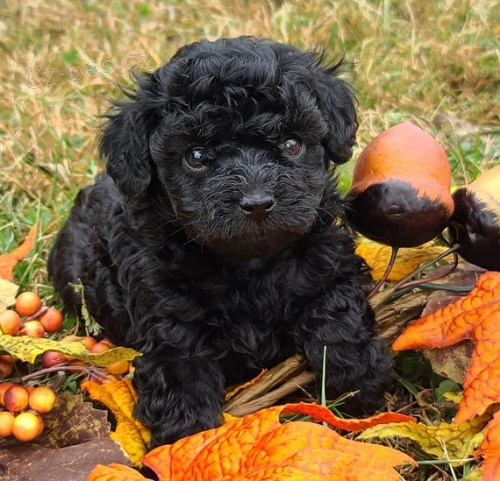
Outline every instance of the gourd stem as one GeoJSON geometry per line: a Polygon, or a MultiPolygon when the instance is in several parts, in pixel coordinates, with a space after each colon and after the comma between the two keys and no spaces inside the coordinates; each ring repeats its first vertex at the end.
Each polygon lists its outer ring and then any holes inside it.
{"type": "MultiPolygon", "coordinates": [[[[396,285],[395,288],[396,291],[406,288],[410,287],[414,287],[423,283],[434,281],[442,278],[447,276],[453,272],[456,268],[458,264],[458,254],[455,252],[447,252],[444,254],[448,255],[452,253],[454,258],[453,262],[448,269],[435,274],[401,284],[401,282],[396,285]]],[[[435,258],[434,262],[440,259],[435,258]]]]}
{"type": "Polygon", "coordinates": [[[378,309],[390,299],[396,292],[406,288],[409,286],[411,287],[430,280],[435,280],[450,274],[450,273],[454,271],[458,263],[458,256],[456,252],[459,248],[459,244],[455,244],[435,258],[419,267],[393,286],[391,286],[377,294],[378,290],[387,278],[394,262],[398,248],[393,247],[391,259],[382,279],[377,284],[368,296],[371,305],[374,310],[378,309]],[[454,254],[454,261],[448,270],[436,276],[427,277],[413,281],[412,280],[414,277],[443,258],[451,254],[454,254]]]}
{"type": "MultiPolygon", "coordinates": [[[[454,254],[454,262],[450,271],[436,277],[425,278],[424,282],[432,280],[438,279],[453,272],[457,266],[458,262],[458,256],[456,252],[459,248],[459,244],[455,244],[435,258],[422,265],[413,271],[408,275],[398,282],[393,288],[397,290],[403,287],[406,287],[413,278],[437,262],[450,254],[454,254]]],[[[421,281],[419,279],[411,282],[421,281]]]]}
{"type": "Polygon", "coordinates": [[[391,256],[389,262],[385,271],[383,275],[372,290],[368,295],[367,299],[369,299],[375,295],[383,284],[387,279],[394,265],[395,261],[399,248],[397,247],[391,246],[391,256]]]}

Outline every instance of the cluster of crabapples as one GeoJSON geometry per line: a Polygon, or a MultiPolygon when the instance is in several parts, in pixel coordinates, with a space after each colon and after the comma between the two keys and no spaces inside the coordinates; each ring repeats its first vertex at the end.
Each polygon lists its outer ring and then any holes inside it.
{"type": "MultiPolygon", "coordinates": [[[[56,400],[56,394],[51,388],[44,386],[34,387],[4,380],[12,376],[16,357],[6,353],[0,355],[0,438],[12,436],[21,441],[31,441],[42,433],[44,426],[42,415],[52,410],[56,400]]],[[[54,334],[63,327],[63,315],[57,308],[44,306],[40,297],[35,292],[23,292],[17,298],[14,306],[0,314],[0,335],[25,336],[33,338],[43,338],[47,334],[54,334]]],[[[86,363],[56,351],[45,351],[41,358],[41,368],[46,373],[51,372],[59,366],[61,370],[68,369],[74,371],[78,365],[86,371],[88,367],[86,363]]],[[[98,340],[91,336],[66,335],[60,340],[61,346],[65,343],[78,342],[87,348],[90,353],[101,353],[116,347],[112,342],[106,339],[98,340]]],[[[100,380],[115,380],[119,376],[127,375],[132,369],[130,361],[120,360],[104,368],[99,368],[100,380]]],[[[94,371],[89,370],[91,378],[94,371]]]]}
{"type": "MultiPolygon", "coordinates": [[[[98,354],[116,347],[112,342],[105,338],[99,341],[97,341],[93,336],[83,336],[69,335],[63,338],[61,342],[69,341],[78,342],[82,344],[92,353],[98,354]]],[[[62,364],[77,365],[85,366],[85,362],[78,360],[73,360],[60,352],[54,351],[46,351],[42,356],[42,363],[45,368],[48,368],[62,364]]],[[[108,365],[105,369],[108,380],[115,380],[115,376],[122,376],[128,374],[132,369],[131,363],[126,360],[120,360],[108,365]]]]}
{"type": "Polygon", "coordinates": [[[54,406],[57,397],[51,388],[45,386],[33,387],[28,387],[3,381],[0,385],[0,404],[3,410],[0,413],[0,437],[14,436],[18,440],[27,442],[32,440],[39,436],[42,432],[44,427],[44,422],[41,415],[50,411],[54,406]]]}
{"type": "MultiPolygon", "coordinates": [[[[27,336],[33,338],[43,338],[46,333],[51,334],[61,330],[63,323],[63,315],[56,307],[44,307],[40,297],[35,292],[23,292],[18,296],[14,307],[3,312],[0,316],[0,334],[27,336]]],[[[85,336],[67,335],[60,340],[80,342],[92,353],[101,353],[116,347],[109,339],[96,340],[93,336],[85,336]]],[[[46,351],[42,357],[43,367],[48,368],[61,364],[84,365],[82,361],[74,360],[57,351],[46,351]]],[[[131,362],[120,360],[106,367],[107,374],[114,376],[126,375],[131,369],[131,362]]],[[[10,377],[13,371],[13,362],[16,358],[9,355],[0,355],[0,380],[10,377]]]]}
{"type": "MultiPolygon", "coordinates": [[[[63,315],[56,307],[44,307],[40,296],[34,292],[22,292],[16,299],[15,308],[6,310],[0,314],[0,334],[28,336],[34,338],[40,338],[44,337],[46,333],[53,333],[62,328],[63,322],[63,315]]],[[[8,377],[13,373],[13,357],[9,355],[0,355],[0,379],[8,377]]]]}

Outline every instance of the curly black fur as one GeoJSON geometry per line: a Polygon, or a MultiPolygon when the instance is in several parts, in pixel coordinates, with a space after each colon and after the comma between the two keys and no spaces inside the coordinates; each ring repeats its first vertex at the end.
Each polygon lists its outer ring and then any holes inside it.
{"type": "Polygon", "coordinates": [[[320,380],[324,351],[326,345],[326,387],[331,399],[348,391],[360,391],[344,405],[352,413],[369,413],[383,405],[383,392],[390,382],[391,362],[380,339],[375,336],[373,314],[367,306],[364,289],[370,280],[361,261],[355,254],[350,233],[343,224],[341,202],[328,168],[330,162],[341,163],[349,160],[357,126],[353,95],[348,86],[337,77],[338,67],[323,66],[319,55],[265,40],[242,37],[194,43],[181,49],[164,67],[138,78],[138,89],[110,113],[101,143],[101,155],[107,159],[107,173],[100,174],[93,185],[82,190],[49,256],[49,272],[67,308],[79,314],[81,300],[68,283],[83,282],[88,308],[114,342],[136,348],[144,354],[135,361],[134,382],[139,398],[134,415],[152,429],[152,446],[172,442],[184,436],[220,425],[225,385],[245,379],[297,352],[303,355],[320,380]]]}

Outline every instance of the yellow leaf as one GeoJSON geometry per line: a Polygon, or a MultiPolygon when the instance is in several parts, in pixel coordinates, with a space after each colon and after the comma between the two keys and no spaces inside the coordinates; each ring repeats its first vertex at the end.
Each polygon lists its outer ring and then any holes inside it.
{"type": "Polygon", "coordinates": [[[18,289],[17,285],[11,282],[4,279],[0,278],[0,313],[5,312],[6,308],[15,304],[15,300],[18,289]]]}
{"type": "MultiPolygon", "coordinates": [[[[398,252],[395,263],[388,278],[389,281],[399,281],[405,277],[422,264],[433,259],[447,250],[445,247],[435,245],[432,241],[421,246],[413,248],[401,248],[398,252]]],[[[380,280],[386,269],[390,259],[391,253],[391,247],[377,243],[361,237],[360,242],[356,249],[356,253],[364,259],[372,270],[372,275],[375,280],[380,280]]]]}
{"type": "Polygon", "coordinates": [[[230,422],[238,418],[235,417],[237,416],[234,416],[228,413],[223,412],[223,418],[224,422],[230,422]]]}
{"type": "Polygon", "coordinates": [[[479,446],[484,437],[483,430],[490,418],[490,416],[483,415],[457,425],[452,423],[442,423],[436,426],[412,423],[393,423],[375,426],[367,429],[356,438],[359,439],[369,439],[374,437],[378,438],[401,437],[409,438],[419,444],[423,450],[439,459],[446,459],[450,460],[459,459],[465,459],[471,456],[472,452],[479,446]]]}
{"type": "Polygon", "coordinates": [[[91,353],[82,343],[75,341],[59,341],[48,339],[36,339],[26,336],[20,336],[0,335],[0,348],[13,355],[16,355],[20,360],[32,363],[35,362],[37,356],[47,351],[56,351],[68,356],[96,366],[105,367],[118,361],[123,360],[129,361],[141,354],[133,349],[121,347],[111,349],[102,353],[91,353]]]}
{"type": "Polygon", "coordinates": [[[137,395],[134,390],[130,381],[116,381],[100,384],[93,381],[84,381],[81,385],[82,390],[88,392],[91,398],[102,403],[112,411],[117,421],[117,426],[115,431],[110,434],[111,438],[119,443],[126,452],[133,463],[138,466],[142,466],[142,459],[147,450],[147,446],[150,440],[150,433],[148,429],[133,417],[132,411],[137,399],[137,395]]]}
{"type": "Polygon", "coordinates": [[[473,467],[469,472],[468,474],[461,478],[461,481],[485,481],[482,476],[480,468],[476,467],[473,467]]]}
{"type": "Polygon", "coordinates": [[[463,397],[463,393],[462,392],[458,393],[454,392],[446,392],[448,393],[444,393],[443,397],[447,400],[448,400],[458,405],[461,401],[463,397]]]}

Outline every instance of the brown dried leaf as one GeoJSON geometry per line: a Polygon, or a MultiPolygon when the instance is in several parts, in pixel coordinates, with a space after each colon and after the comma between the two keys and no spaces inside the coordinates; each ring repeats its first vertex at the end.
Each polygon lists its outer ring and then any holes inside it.
{"type": "Polygon", "coordinates": [[[96,439],[85,443],[56,449],[29,443],[14,443],[5,447],[0,447],[0,481],[86,481],[90,473],[97,464],[107,464],[113,462],[119,462],[127,465],[131,463],[116,443],[110,439],[96,439]]]}
{"type": "Polygon", "coordinates": [[[424,355],[430,362],[434,372],[442,376],[450,379],[459,384],[463,384],[467,370],[470,364],[471,356],[474,349],[474,344],[470,341],[464,341],[455,345],[447,347],[441,349],[425,350],[424,355]]]}
{"type": "Polygon", "coordinates": [[[56,404],[50,412],[44,415],[45,428],[43,434],[34,441],[35,444],[51,448],[59,448],[76,445],[89,442],[98,439],[108,439],[111,428],[108,418],[108,412],[105,410],[94,409],[92,403],[84,401],[83,395],[72,395],[67,392],[57,396],[56,404]]]}

